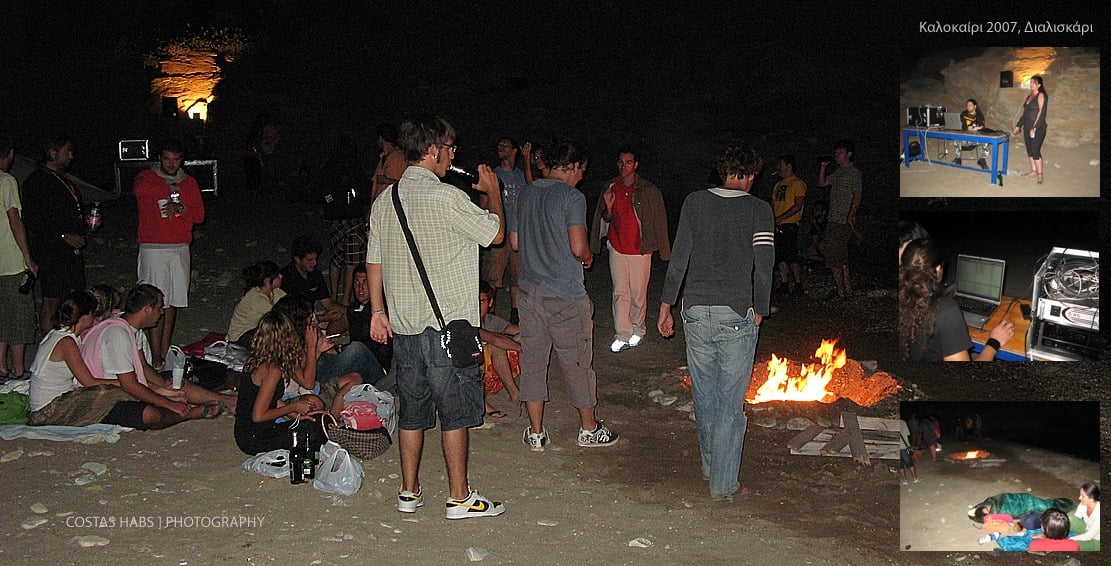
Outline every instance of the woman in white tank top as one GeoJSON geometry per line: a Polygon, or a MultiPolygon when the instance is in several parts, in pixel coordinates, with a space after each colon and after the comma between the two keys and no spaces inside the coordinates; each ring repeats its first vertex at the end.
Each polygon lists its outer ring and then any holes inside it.
{"type": "Polygon", "coordinates": [[[119,384],[115,381],[99,379],[92,375],[82,359],[80,352],[80,335],[94,323],[93,311],[97,308],[97,300],[86,291],[74,291],[66,297],[52,316],[53,329],[43,338],[31,367],[32,375],[29,388],[29,408],[31,412],[38,411],[60,396],[79,387],[106,384],[119,384]]]}

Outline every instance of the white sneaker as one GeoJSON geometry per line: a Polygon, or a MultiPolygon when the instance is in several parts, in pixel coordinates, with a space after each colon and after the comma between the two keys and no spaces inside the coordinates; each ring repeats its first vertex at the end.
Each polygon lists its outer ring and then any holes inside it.
{"type": "Polygon", "coordinates": [[[609,430],[599,421],[597,428],[593,431],[587,431],[581,428],[578,437],[578,445],[582,447],[600,447],[614,445],[619,439],[619,435],[609,430]]]}
{"type": "Polygon", "coordinates": [[[639,345],[642,341],[642,337],[638,335],[632,335],[628,342],[628,347],[635,347],[639,345]]]}
{"type": "Polygon", "coordinates": [[[545,429],[538,433],[531,433],[531,426],[525,429],[522,440],[525,445],[530,447],[532,451],[540,452],[544,451],[549,440],[545,429]]]}
{"type": "Polygon", "coordinates": [[[415,493],[408,491],[399,490],[397,498],[398,500],[398,511],[406,513],[415,513],[417,509],[423,505],[422,489],[418,489],[418,492],[415,493]]]}
{"type": "Polygon", "coordinates": [[[501,515],[505,512],[505,507],[499,502],[492,502],[488,499],[482,496],[475,490],[471,490],[468,498],[461,500],[449,499],[446,504],[446,519],[463,519],[477,517],[489,517],[501,515]]]}
{"type": "Polygon", "coordinates": [[[610,347],[611,352],[618,353],[627,348],[631,345],[623,340],[615,339],[610,347]]]}

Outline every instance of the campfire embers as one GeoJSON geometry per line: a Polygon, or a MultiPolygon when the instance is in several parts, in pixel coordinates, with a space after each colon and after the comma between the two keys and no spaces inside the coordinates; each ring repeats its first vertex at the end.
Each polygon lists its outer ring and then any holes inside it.
{"type": "Polygon", "coordinates": [[[962,461],[971,460],[986,459],[992,457],[989,452],[981,450],[973,450],[971,451],[961,452],[950,454],[948,457],[949,459],[962,461]]]}
{"type": "Polygon", "coordinates": [[[859,362],[847,358],[846,351],[835,347],[837,340],[823,340],[813,357],[818,359],[818,363],[802,364],[773,354],[767,365],[755,365],[746,398],[748,404],[757,404],[772,401],[816,401],[830,404],[840,398],[847,398],[862,406],[869,406],[897,392],[901,389],[893,377],[885,372],[876,372],[868,376],[859,362]]]}
{"type": "Polygon", "coordinates": [[[952,453],[945,457],[949,462],[964,464],[972,468],[976,468],[997,467],[1006,462],[1006,458],[993,457],[992,454],[984,450],[977,449],[952,453]]]}

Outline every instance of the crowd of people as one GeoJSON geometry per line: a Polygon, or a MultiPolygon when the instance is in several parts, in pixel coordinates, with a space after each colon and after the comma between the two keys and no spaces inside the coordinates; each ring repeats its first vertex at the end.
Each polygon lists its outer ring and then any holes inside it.
{"type": "MultiPolygon", "coordinates": [[[[398,395],[402,480],[396,508],[411,513],[424,504],[419,472],[425,432],[439,423],[448,474],[447,519],[500,515],[506,507],[483,496],[467,482],[468,430],[508,416],[491,402],[501,389],[529,415],[521,443],[542,453],[552,441],[545,423],[550,359],[554,351],[579,425],[575,443],[584,448],[611,447],[621,438],[598,417],[597,376],[593,368],[594,307],[583,281],[597,254],[607,253],[611,275],[614,355],[639,347],[648,335],[648,287],[653,255],[670,262],[655,327],[665,338],[674,334],[673,307],[679,307],[686,330],[703,471],[713,500],[729,500],[736,491],[746,424],[742,403],[762,318],[770,314],[773,278],[784,293],[802,294],[799,257],[814,257],[813,241],[799,237],[808,187],[795,174],[795,157],[780,155],[771,204],[750,194],[765,161],[759,151],[743,143],[730,144],[717,160],[718,186],[691,194],[684,203],[673,250],[663,190],[639,175],[640,153],[627,146],[617,152],[616,175],[605,186],[590,218],[580,184],[591,159],[585,147],[573,140],[542,145],[498,139],[495,166],[479,165],[474,185],[478,199],[443,181],[457,152],[453,126],[436,116],[414,115],[396,127],[378,125],[379,165],[370,177],[361,170],[352,140],[341,138],[316,183],[330,231],[325,239],[302,235],[291,242],[289,263],[262,261],[242,268],[244,294],[231,314],[226,339],[250,350],[236,391],[211,391],[188,381],[176,384],[162,367],[172,345],[177,308],[188,308],[192,230],[206,216],[198,185],[183,169],[183,145],[174,139],[162,142],[156,164],[136,177],[134,190],[138,206],[138,284],[123,295],[103,284],[86,290],[82,251],[93,223],[64,171],[73,158],[73,140],[60,134],[46,142],[41,166],[24,185],[22,204],[15,183],[0,175],[10,229],[4,231],[4,324],[34,320],[34,303],[17,289],[25,271],[38,278],[43,298],[37,319],[44,336],[30,369],[23,366],[24,347],[35,339],[34,325],[0,336],[4,363],[16,377],[30,378],[30,423],[80,426],[97,422],[150,430],[233,412],[235,444],[248,455],[290,446],[287,421],[340,413],[346,390],[369,383],[398,395]],[[463,367],[445,349],[446,321],[461,321],[473,328],[484,347],[480,363],[463,367]],[[509,319],[494,314],[500,289],[506,289],[509,319]],[[318,267],[324,253],[330,261],[330,281],[318,267]],[[723,280],[750,281],[747,285],[721,286],[723,280]],[[14,297],[23,311],[7,310],[14,297]]],[[[841,140],[821,166],[818,186],[828,186],[830,206],[820,252],[834,275],[836,298],[853,294],[846,252],[862,195],[853,142],[841,140]]],[[[265,116],[250,138],[252,171],[271,154],[279,136],[265,116]]],[[[11,142],[0,138],[0,155],[11,160],[11,142]]]]}

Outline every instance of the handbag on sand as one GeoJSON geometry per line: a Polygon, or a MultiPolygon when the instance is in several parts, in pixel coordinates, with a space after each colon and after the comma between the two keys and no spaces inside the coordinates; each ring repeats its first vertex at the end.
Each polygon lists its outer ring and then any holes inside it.
{"type": "MultiPolygon", "coordinates": [[[[331,442],[343,447],[346,451],[362,460],[366,461],[374,459],[387,451],[391,444],[390,436],[384,428],[364,431],[351,429],[344,426],[337,422],[335,418],[329,414],[325,413],[320,420],[326,436],[331,442]]],[[[323,460],[323,448],[321,454],[323,460]]]]}

